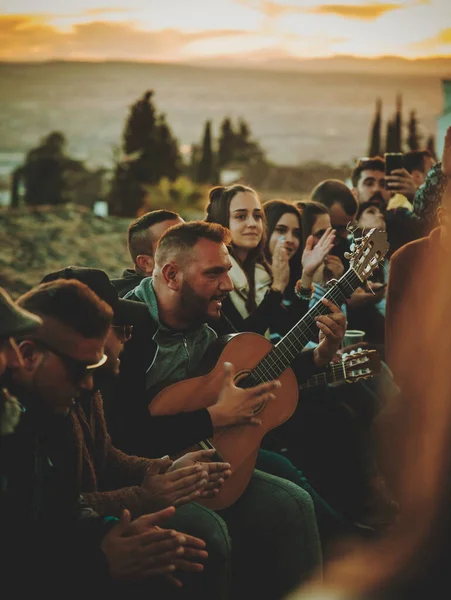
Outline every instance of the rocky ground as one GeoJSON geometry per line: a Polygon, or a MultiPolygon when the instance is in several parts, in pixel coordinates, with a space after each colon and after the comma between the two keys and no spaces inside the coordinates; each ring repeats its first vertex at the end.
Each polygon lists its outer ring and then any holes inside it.
{"type": "Polygon", "coordinates": [[[44,206],[16,209],[0,208],[0,284],[15,298],[37,284],[46,273],[71,265],[93,267],[105,270],[110,277],[118,276],[124,268],[131,266],[126,244],[127,230],[130,220],[113,217],[100,217],[93,214],[88,208],[73,204],[56,206],[44,206]]]}

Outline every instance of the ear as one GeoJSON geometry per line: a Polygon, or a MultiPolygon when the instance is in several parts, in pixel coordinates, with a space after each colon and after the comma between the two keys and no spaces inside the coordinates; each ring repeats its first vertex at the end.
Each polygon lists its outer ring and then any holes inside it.
{"type": "Polygon", "coordinates": [[[40,363],[42,359],[43,353],[37,347],[33,340],[26,340],[18,343],[18,349],[20,353],[22,360],[24,369],[31,372],[35,370],[40,363]]]}
{"type": "Polygon", "coordinates": [[[358,192],[356,187],[353,187],[352,190],[351,190],[354,197],[357,201],[359,204],[358,192]]]}
{"type": "Polygon", "coordinates": [[[439,225],[443,226],[446,223],[447,217],[448,216],[446,210],[443,206],[440,206],[437,210],[437,218],[439,225]]]}
{"type": "Polygon", "coordinates": [[[150,255],[145,254],[141,254],[136,257],[136,264],[140,271],[147,276],[152,276],[155,264],[154,257],[150,255]]]}
{"type": "Polygon", "coordinates": [[[165,264],[161,270],[162,275],[164,280],[169,288],[175,291],[179,290],[181,285],[181,281],[182,275],[180,270],[178,266],[175,262],[171,262],[165,264]]]}

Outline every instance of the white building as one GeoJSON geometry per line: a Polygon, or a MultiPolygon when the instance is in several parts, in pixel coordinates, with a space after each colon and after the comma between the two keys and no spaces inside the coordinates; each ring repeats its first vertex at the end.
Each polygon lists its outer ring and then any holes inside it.
{"type": "Polygon", "coordinates": [[[436,146],[437,156],[441,157],[443,149],[445,135],[447,128],[451,126],[451,79],[442,79],[443,101],[443,114],[437,118],[437,131],[436,146]]]}

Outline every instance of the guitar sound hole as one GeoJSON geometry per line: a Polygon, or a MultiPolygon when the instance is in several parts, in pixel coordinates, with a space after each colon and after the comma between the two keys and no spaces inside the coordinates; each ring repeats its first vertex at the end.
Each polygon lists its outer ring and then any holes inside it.
{"type": "MultiPolygon", "coordinates": [[[[237,387],[247,388],[254,387],[257,383],[252,376],[251,371],[245,370],[246,371],[241,371],[235,375],[234,382],[237,387]]],[[[262,402],[262,403],[255,407],[253,413],[254,415],[258,415],[266,406],[266,402],[262,402]]]]}

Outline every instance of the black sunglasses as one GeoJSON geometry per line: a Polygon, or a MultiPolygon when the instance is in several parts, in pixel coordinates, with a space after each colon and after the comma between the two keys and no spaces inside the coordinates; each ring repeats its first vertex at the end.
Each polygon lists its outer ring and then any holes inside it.
{"type": "Polygon", "coordinates": [[[87,363],[74,358],[56,349],[49,344],[41,340],[35,340],[36,344],[45,348],[60,358],[64,365],[70,378],[73,383],[79,383],[91,373],[91,369],[88,368],[93,364],[91,363],[87,363]]]}

